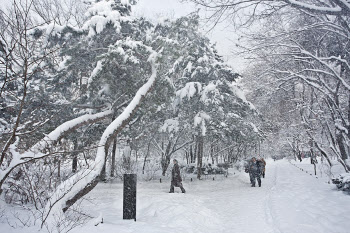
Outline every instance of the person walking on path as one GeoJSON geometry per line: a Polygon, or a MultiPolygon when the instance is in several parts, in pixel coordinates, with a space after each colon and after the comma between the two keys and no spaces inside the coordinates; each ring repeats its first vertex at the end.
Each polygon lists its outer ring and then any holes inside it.
{"type": "Polygon", "coordinates": [[[250,158],[249,162],[248,160],[244,167],[245,168],[245,172],[249,174],[250,182],[252,185],[253,183],[253,179],[252,174],[250,168],[251,162],[252,162],[250,158]]]}
{"type": "Polygon", "coordinates": [[[260,179],[262,169],[260,164],[261,163],[257,161],[255,157],[253,157],[250,162],[249,165],[249,173],[251,182],[251,186],[254,187],[255,187],[256,181],[257,179],[259,187],[261,187],[261,177],[260,179]]]}
{"type": "Polygon", "coordinates": [[[262,177],[265,178],[266,164],[266,160],[265,162],[264,158],[260,158],[261,172],[262,177]]]}
{"type": "Polygon", "coordinates": [[[186,192],[184,188],[183,188],[181,175],[180,174],[180,169],[178,163],[178,162],[175,158],[173,161],[174,165],[172,169],[172,176],[170,190],[169,194],[170,193],[174,193],[174,187],[180,187],[180,188],[183,194],[184,193],[186,192]]]}

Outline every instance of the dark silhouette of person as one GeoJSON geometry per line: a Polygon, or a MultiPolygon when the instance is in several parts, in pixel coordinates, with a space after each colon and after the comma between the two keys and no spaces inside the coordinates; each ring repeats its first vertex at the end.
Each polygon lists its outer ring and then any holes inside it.
{"type": "Polygon", "coordinates": [[[181,175],[180,173],[180,169],[178,163],[178,162],[175,158],[173,161],[174,165],[172,169],[172,176],[170,190],[169,194],[170,193],[174,193],[174,187],[179,187],[181,189],[182,193],[184,193],[186,192],[184,188],[183,188],[181,175]]]}

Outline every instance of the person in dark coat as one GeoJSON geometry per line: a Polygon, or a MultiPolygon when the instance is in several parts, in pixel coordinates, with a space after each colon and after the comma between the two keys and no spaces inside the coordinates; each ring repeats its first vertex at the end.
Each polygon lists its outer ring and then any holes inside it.
{"type": "Polygon", "coordinates": [[[256,179],[258,182],[259,187],[261,187],[261,178],[260,178],[262,170],[262,166],[261,166],[260,162],[257,161],[255,157],[253,157],[249,163],[249,168],[248,166],[250,178],[252,188],[253,187],[255,187],[256,179]]]}
{"type": "Polygon", "coordinates": [[[260,160],[261,170],[261,174],[263,178],[265,178],[266,164],[266,160],[265,162],[264,158],[262,158],[257,161],[259,162],[260,160]]]}
{"type": "Polygon", "coordinates": [[[244,169],[245,167],[245,172],[249,174],[250,181],[251,185],[253,183],[253,179],[252,174],[250,170],[250,166],[252,161],[250,160],[245,164],[244,169]]]}
{"type": "Polygon", "coordinates": [[[174,187],[180,187],[180,188],[183,194],[184,193],[186,192],[184,188],[183,188],[181,175],[180,174],[180,169],[178,163],[176,159],[173,160],[174,165],[172,169],[172,175],[170,191],[169,193],[174,193],[174,187]]]}

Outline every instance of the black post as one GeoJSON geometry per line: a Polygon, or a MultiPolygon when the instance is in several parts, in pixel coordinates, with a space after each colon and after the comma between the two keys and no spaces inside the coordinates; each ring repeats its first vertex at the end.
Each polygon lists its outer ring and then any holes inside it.
{"type": "Polygon", "coordinates": [[[124,174],[124,183],[123,202],[123,219],[134,219],[136,222],[136,193],[137,175],[135,174],[124,174]]]}

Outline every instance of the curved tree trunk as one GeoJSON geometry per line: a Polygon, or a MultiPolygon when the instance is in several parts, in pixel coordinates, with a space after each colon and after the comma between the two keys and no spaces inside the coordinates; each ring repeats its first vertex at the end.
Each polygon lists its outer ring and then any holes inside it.
{"type": "MultiPolygon", "coordinates": [[[[61,152],[53,153],[44,153],[40,152],[53,145],[62,138],[68,133],[82,126],[100,121],[108,117],[112,114],[112,110],[108,110],[103,112],[91,115],[87,114],[66,122],[62,124],[25,152],[20,153],[10,147],[12,156],[13,156],[12,160],[7,168],[3,170],[0,169],[0,195],[2,191],[2,186],[7,178],[14,169],[20,165],[25,164],[54,154],[58,154],[61,152]]],[[[12,145],[15,149],[17,141],[12,145]]]]}
{"type": "Polygon", "coordinates": [[[62,183],[56,190],[48,202],[43,215],[44,219],[42,226],[43,227],[45,223],[50,223],[64,212],[77,201],[92,190],[96,186],[107,158],[105,156],[112,141],[118,134],[130,121],[145,97],[151,90],[156,80],[156,65],[155,60],[157,56],[155,52],[150,55],[149,61],[151,61],[152,69],[152,74],[148,81],[139,89],[132,100],[124,110],[105,130],[100,140],[95,160],[94,166],[90,169],[82,171],[78,173],[62,183]]]}

